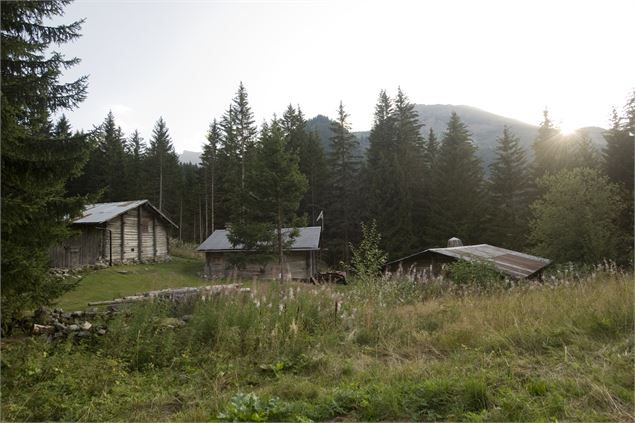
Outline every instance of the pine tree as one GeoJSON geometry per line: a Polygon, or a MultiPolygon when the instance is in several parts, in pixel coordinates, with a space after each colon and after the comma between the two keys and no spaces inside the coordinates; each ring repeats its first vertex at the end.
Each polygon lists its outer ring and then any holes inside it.
{"type": "Polygon", "coordinates": [[[347,120],[349,116],[345,111],[342,102],[340,102],[337,121],[333,122],[330,127],[332,134],[330,141],[330,149],[328,157],[328,166],[331,179],[330,184],[331,189],[328,209],[325,213],[326,217],[325,227],[333,246],[331,253],[336,257],[342,257],[348,262],[350,258],[350,242],[353,234],[355,218],[354,213],[355,209],[356,179],[359,169],[360,161],[356,154],[359,144],[356,138],[350,131],[350,126],[347,120]]]}
{"type": "Polygon", "coordinates": [[[127,172],[128,178],[126,198],[133,200],[141,199],[143,195],[143,188],[140,182],[141,181],[145,180],[145,174],[144,163],[146,151],[146,147],[143,139],[137,130],[135,130],[130,137],[127,143],[126,159],[127,163],[127,172]]]}
{"type": "Polygon", "coordinates": [[[521,249],[525,246],[529,215],[528,210],[530,201],[531,177],[525,153],[520,145],[520,139],[513,134],[509,128],[505,126],[501,137],[497,138],[496,158],[490,165],[490,180],[489,187],[492,204],[492,218],[491,227],[493,232],[492,237],[496,245],[511,249],[521,249]]]}
{"type": "Polygon", "coordinates": [[[297,110],[290,104],[279,121],[285,137],[287,149],[298,154],[300,171],[308,179],[309,187],[300,203],[298,214],[302,216],[310,216],[311,224],[316,224],[316,211],[318,214],[323,206],[326,172],[326,163],[323,149],[317,134],[308,132],[306,128],[307,123],[299,106],[297,110]]]}
{"type": "Polygon", "coordinates": [[[127,145],[121,128],[116,125],[113,113],[110,111],[102,124],[95,133],[98,145],[97,154],[98,167],[100,179],[100,185],[106,189],[101,199],[104,202],[129,200],[128,196],[130,187],[138,182],[136,181],[131,181],[128,175],[128,165],[126,153],[127,145]]]}
{"type": "Polygon", "coordinates": [[[635,93],[634,93],[626,108],[624,117],[620,117],[615,109],[613,110],[610,129],[604,135],[606,142],[606,146],[604,150],[605,166],[606,172],[610,179],[621,186],[628,192],[632,193],[634,188],[635,148],[635,144],[633,134],[635,134],[635,126],[632,121],[635,107],[635,93]]]}
{"type": "Polygon", "coordinates": [[[244,219],[231,225],[229,239],[235,245],[241,244],[250,249],[260,250],[261,255],[277,255],[281,281],[284,273],[284,249],[288,247],[292,240],[283,237],[283,227],[293,227],[297,224],[296,213],[300,200],[308,186],[306,178],[299,170],[297,152],[288,148],[286,138],[280,124],[274,119],[271,125],[262,131],[261,140],[247,174],[247,187],[244,201],[245,207],[244,219]]]}
{"type": "Polygon", "coordinates": [[[602,160],[600,152],[594,145],[590,137],[586,131],[580,130],[570,136],[574,139],[570,142],[573,148],[571,162],[572,163],[571,167],[584,167],[599,170],[602,166],[602,160]]]}
{"type": "Polygon", "coordinates": [[[221,125],[224,135],[223,147],[221,153],[222,170],[223,178],[222,183],[225,188],[225,209],[231,220],[239,221],[245,211],[245,207],[243,203],[245,186],[245,177],[249,162],[253,155],[253,151],[256,141],[257,130],[248,100],[246,89],[241,81],[238,91],[228,110],[221,120],[221,125]]]}
{"type": "Polygon", "coordinates": [[[149,185],[147,188],[153,203],[157,205],[159,209],[172,216],[176,216],[179,208],[179,202],[180,171],[178,157],[173,147],[167,126],[161,116],[154,126],[152,135],[147,152],[145,167],[149,185]]]}
{"type": "Polygon", "coordinates": [[[440,246],[444,246],[446,241],[453,236],[459,237],[465,243],[476,243],[481,241],[484,232],[482,228],[484,219],[486,201],[483,186],[483,171],[480,160],[476,156],[476,148],[472,143],[470,134],[466,126],[454,111],[448,123],[439,151],[436,164],[433,170],[433,177],[431,193],[429,235],[430,243],[440,246]]]}
{"type": "Polygon", "coordinates": [[[427,169],[431,169],[434,167],[439,147],[439,143],[437,139],[436,135],[432,128],[430,128],[426,145],[425,154],[425,160],[427,169]]]}
{"type": "Polygon", "coordinates": [[[71,285],[52,279],[47,272],[49,247],[70,235],[68,227],[69,217],[78,215],[87,200],[83,197],[66,195],[65,186],[68,180],[78,175],[87,158],[89,146],[83,133],[70,134],[70,127],[64,118],[53,131],[49,116],[57,111],[74,108],[86,97],[87,77],[82,77],[70,83],[61,83],[62,70],[76,65],[80,59],[66,59],[62,54],[49,51],[53,44],[59,45],[79,38],[82,21],[56,26],[44,25],[45,21],[61,15],[69,1],[54,0],[46,2],[3,1],[1,11],[1,65],[2,70],[1,95],[2,241],[2,283],[1,300],[3,332],[10,329],[12,319],[20,316],[23,310],[47,304],[71,285]]]}
{"type": "Polygon", "coordinates": [[[554,174],[564,169],[569,167],[571,154],[569,143],[566,137],[563,137],[559,129],[553,123],[549,117],[547,109],[543,110],[543,120],[540,125],[538,130],[538,134],[532,146],[534,153],[533,169],[534,173],[534,178],[538,179],[548,173],[554,174]]]}
{"type": "Polygon", "coordinates": [[[201,158],[201,163],[203,170],[204,203],[205,215],[205,232],[207,238],[215,229],[216,225],[215,219],[216,215],[217,184],[218,160],[218,151],[222,140],[221,129],[215,118],[209,128],[207,135],[207,143],[204,144],[203,151],[201,158]]]}

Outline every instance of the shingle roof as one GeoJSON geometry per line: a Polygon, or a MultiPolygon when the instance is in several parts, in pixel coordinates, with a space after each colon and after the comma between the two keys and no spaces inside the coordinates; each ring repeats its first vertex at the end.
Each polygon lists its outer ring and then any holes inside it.
{"type": "Polygon", "coordinates": [[[99,203],[86,206],[81,217],[73,221],[74,224],[97,224],[106,222],[124,213],[129,210],[135,209],[141,205],[146,204],[156,212],[164,219],[173,226],[178,228],[179,227],[147,200],[136,200],[134,201],[99,203]]]}
{"type": "MultiPolygon", "coordinates": [[[[296,251],[318,250],[319,246],[321,227],[317,226],[312,227],[303,227],[297,228],[300,234],[294,240],[293,245],[287,250],[296,251]]],[[[216,230],[196,249],[199,251],[214,251],[223,252],[238,251],[242,250],[240,245],[233,247],[227,236],[228,230],[216,230]]],[[[292,228],[283,228],[283,236],[287,237],[292,228]]]]}
{"type": "Polygon", "coordinates": [[[429,254],[439,254],[459,259],[470,261],[483,261],[491,263],[501,272],[516,278],[525,278],[530,276],[552,263],[551,260],[514,251],[486,244],[444,248],[434,248],[419,252],[403,258],[395,260],[387,264],[393,264],[418,255],[429,254]]]}

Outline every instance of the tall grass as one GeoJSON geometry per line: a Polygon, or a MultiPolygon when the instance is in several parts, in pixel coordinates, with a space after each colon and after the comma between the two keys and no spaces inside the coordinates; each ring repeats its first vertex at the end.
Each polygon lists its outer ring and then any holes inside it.
{"type": "Polygon", "coordinates": [[[581,275],[563,274],[544,283],[456,284],[441,278],[380,279],[342,287],[257,282],[250,293],[217,296],[209,300],[177,305],[161,303],[133,306],[111,323],[107,336],[79,344],[51,345],[35,340],[3,347],[3,419],[166,420],[252,419],[299,420],[468,420],[472,421],[519,420],[632,420],[633,380],[632,356],[633,304],[632,276],[605,267],[581,275]],[[184,327],[172,327],[165,323],[187,314],[192,316],[184,327]]]}

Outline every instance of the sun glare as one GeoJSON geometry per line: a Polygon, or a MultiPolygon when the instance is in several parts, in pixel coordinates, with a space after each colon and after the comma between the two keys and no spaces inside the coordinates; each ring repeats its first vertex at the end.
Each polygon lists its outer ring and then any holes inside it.
{"type": "Polygon", "coordinates": [[[569,123],[563,122],[561,122],[559,126],[560,126],[560,130],[562,134],[566,135],[570,135],[574,133],[575,132],[577,128],[569,123]]]}

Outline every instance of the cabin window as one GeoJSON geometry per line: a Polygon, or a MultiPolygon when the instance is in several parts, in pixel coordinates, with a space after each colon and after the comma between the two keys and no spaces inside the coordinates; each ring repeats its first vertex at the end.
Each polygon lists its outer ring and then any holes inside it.
{"type": "Polygon", "coordinates": [[[147,223],[142,223],[142,231],[145,232],[150,232],[150,227],[148,223],[146,222],[147,223]]]}
{"type": "Polygon", "coordinates": [[[212,263],[215,264],[220,264],[224,261],[223,260],[221,256],[213,256],[212,259],[212,263]]]}

